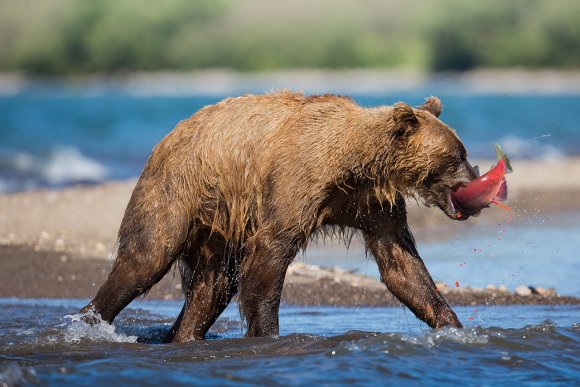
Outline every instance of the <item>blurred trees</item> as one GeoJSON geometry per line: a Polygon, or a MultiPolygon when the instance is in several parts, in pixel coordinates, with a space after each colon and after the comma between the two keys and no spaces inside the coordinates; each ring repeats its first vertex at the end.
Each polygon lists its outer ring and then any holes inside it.
{"type": "Polygon", "coordinates": [[[90,1],[62,0],[0,0],[0,71],[22,71],[33,74],[65,74],[126,71],[185,70],[215,67],[231,68],[246,71],[301,67],[344,68],[365,67],[408,67],[434,71],[465,70],[476,67],[537,67],[580,68],[580,0],[543,1],[539,0],[488,0],[481,2],[466,0],[368,0],[357,2],[342,0],[295,0],[291,2],[264,0],[161,0],[156,2],[106,0],[90,1]]]}
{"type": "Polygon", "coordinates": [[[511,67],[509,66],[576,68],[580,68],[580,1],[509,0],[489,0],[478,2],[459,0],[446,0],[445,6],[435,10],[429,22],[427,43],[431,47],[430,67],[435,70],[463,70],[475,67],[511,67]]]}

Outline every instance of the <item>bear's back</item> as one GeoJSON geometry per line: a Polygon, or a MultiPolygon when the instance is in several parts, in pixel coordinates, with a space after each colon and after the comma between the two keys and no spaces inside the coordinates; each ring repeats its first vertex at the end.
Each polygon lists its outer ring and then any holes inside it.
{"type": "Polygon", "coordinates": [[[338,120],[343,120],[349,109],[356,106],[350,99],[331,95],[306,97],[301,94],[284,91],[276,93],[255,96],[249,95],[226,99],[214,105],[204,107],[191,117],[180,122],[177,126],[159,145],[176,158],[183,157],[183,161],[195,159],[212,164],[236,169],[240,167],[268,168],[275,159],[291,153],[308,151],[313,142],[328,139],[330,129],[326,126],[333,120],[328,120],[329,115],[336,115],[338,120]]]}
{"type": "Polygon", "coordinates": [[[142,176],[144,185],[148,181],[158,187],[162,186],[168,197],[179,197],[198,217],[202,223],[221,230],[223,235],[242,235],[248,222],[259,224],[265,203],[274,195],[279,206],[289,208],[300,204],[301,200],[295,200],[297,196],[320,198],[322,192],[327,185],[334,183],[341,172],[330,167],[337,143],[336,139],[344,137],[345,124],[350,111],[357,106],[348,98],[333,96],[305,97],[301,94],[281,92],[274,94],[230,98],[211,106],[205,107],[188,119],[184,120],[155,147],[142,176]]]}

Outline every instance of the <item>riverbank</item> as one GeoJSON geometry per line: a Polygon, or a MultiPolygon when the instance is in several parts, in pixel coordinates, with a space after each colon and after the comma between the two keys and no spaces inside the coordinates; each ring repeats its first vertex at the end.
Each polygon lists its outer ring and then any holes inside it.
{"type": "MultiPolygon", "coordinates": [[[[14,246],[0,246],[0,253],[3,269],[0,273],[0,298],[74,298],[91,299],[105,279],[110,268],[110,261],[91,258],[79,259],[55,252],[37,252],[26,248],[14,246]]],[[[331,306],[400,306],[399,301],[387,291],[384,285],[376,279],[337,268],[327,268],[295,262],[288,270],[283,293],[283,303],[308,306],[324,305],[331,306]]],[[[491,284],[483,289],[464,287],[453,288],[443,283],[437,283],[438,288],[450,305],[547,305],[580,304],[580,298],[560,295],[553,289],[549,289],[520,286],[513,292],[504,287],[491,284]]],[[[177,270],[173,269],[146,295],[146,299],[176,300],[182,298],[180,277],[177,270]]]]}

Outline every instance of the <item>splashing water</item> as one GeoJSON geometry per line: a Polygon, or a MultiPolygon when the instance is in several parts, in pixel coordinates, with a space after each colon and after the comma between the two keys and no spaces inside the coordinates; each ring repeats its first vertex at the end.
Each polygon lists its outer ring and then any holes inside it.
{"type": "Polygon", "coordinates": [[[102,320],[100,316],[92,311],[90,311],[84,314],[89,315],[97,321],[99,321],[95,324],[91,325],[82,320],[83,314],[67,315],[63,317],[70,319],[70,323],[65,325],[64,334],[64,341],[67,343],[79,343],[84,340],[92,342],[106,342],[129,343],[135,343],[137,340],[137,336],[126,335],[121,333],[117,333],[114,325],[108,323],[102,320]]]}

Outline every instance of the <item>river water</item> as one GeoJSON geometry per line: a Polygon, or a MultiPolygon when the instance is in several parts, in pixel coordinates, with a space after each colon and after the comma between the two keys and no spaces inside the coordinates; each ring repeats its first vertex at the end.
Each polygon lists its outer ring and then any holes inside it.
{"type": "Polygon", "coordinates": [[[402,308],[354,308],[281,306],[281,336],[277,338],[244,339],[237,306],[233,303],[212,328],[208,340],[186,344],[159,344],[160,339],[180,310],[181,303],[174,301],[141,301],[133,304],[120,315],[113,327],[104,323],[91,327],[78,321],[77,312],[84,301],[59,299],[33,300],[0,299],[0,383],[62,385],[173,385],[237,385],[260,384],[276,385],[337,384],[449,384],[454,383],[484,385],[511,384],[528,384],[571,385],[577,383],[580,376],[580,326],[578,306],[531,306],[461,307],[455,309],[467,327],[463,329],[449,328],[430,330],[402,308]]]}

